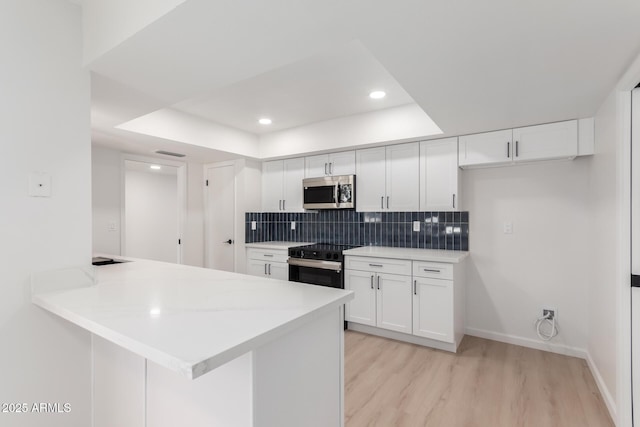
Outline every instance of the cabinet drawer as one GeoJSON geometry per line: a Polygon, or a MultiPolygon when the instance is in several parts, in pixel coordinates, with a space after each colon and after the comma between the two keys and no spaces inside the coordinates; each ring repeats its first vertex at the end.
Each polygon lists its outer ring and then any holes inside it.
{"type": "Polygon", "coordinates": [[[281,262],[286,263],[288,258],[287,251],[268,250],[251,248],[247,250],[247,257],[248,259],[268,261],[275,262],[281,262]]]}
{"type": "Polygon", "coordinates": [[[453,265],[446,263],[427,262],[419,261],[413,261],[413,277],[433,278],[440,279],[453,280],[453,265]]]}
{"type": "Polygon", "coordinates": [[[382,258],[351,256],[346,256],[345,259],[345,268],[347,269],[372,272],[376,272],[409,276],[411,275],[411,261],[405,260],[382,258]]]}

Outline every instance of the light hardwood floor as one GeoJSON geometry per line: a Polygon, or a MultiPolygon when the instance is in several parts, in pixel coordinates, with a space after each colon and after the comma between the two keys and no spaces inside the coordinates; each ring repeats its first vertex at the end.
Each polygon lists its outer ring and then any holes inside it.
{"type": "Polygon", "coordinates": [[[372,426],[406,426],[471,427],[498,426],[565,427],[614,426],[590,371],[584,360],[468,336],[464,338],[457,355],[433,349],[345,330],[345,415],[347,427],[372,426]]]}

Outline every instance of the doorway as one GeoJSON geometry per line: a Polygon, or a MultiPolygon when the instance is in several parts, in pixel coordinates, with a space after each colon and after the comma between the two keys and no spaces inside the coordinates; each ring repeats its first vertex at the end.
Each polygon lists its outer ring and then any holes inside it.
{"type": "Polygon", "coordinates": [[[174,263],[182,263],[182,240],[185,194],[184,187],[186,166],[180,163],[134,156],[124,156],[122,166],[122,250],[124,256],[174,263]]]}
{"type": "Polygon", "coordinates": [[[235,162],[223,162],[205,166],[205,176],[206,224],[205,228],[206,238],[205,265],[209,268],[231,272],[235,271],[235,238],[236,192],[236,167],[235,162]]]}

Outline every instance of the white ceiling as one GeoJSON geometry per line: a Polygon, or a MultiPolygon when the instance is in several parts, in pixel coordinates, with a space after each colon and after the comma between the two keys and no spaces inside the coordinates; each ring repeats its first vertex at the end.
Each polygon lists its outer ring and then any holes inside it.
{"type": "MultiPolygon", "coordinates": [[[[163,108],[176,107],[217,122],[260,133],[255,124],[258,115],[269,114],[274,120],[271,130],[350,113],[369,104],[355,93],[369,92],[371,83],[356,78],[363,66],[392,86],[388,102],[397,102],[395,91],[401,89],[420,106],[448,136],[592,116],[640,50],[640,2],[633,0],[579,0],[516,2],[511,0],[407,1],[386,2],[326,0],[322,2],[274,0],[239,0],[232,2],[189,0],[90,64],[91,70],[101,75],[103,90],[94,92],[94,130],[111,135],[113,126],[163,108]],[[322,90],[329,85],[336,89],[326,93],[322,90]]],[[[130,133],[120,130],[118,136],[126,138],[130,133]]]]}
{"type": "Polygon", "coordinates": [[[353,42],[336,49],[322,53],[219,89],[207,94],[175,104],[174,109],[219,123],[257,134],[280,130],[340,117],[408,104],[415,102],[374,57],[359,42],[353,42]],[[374,90],[383,90],[388,94],[384,99],[374,100],[367,95],[374,90]],[[269,117],[274,122],[267,126],[258,124],[258,118],[269,117]]]}

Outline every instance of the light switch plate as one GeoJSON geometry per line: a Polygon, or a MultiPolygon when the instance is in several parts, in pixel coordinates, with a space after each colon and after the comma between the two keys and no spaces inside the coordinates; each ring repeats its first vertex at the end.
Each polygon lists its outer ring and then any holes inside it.
{"type": "Polygon", "coordinates": [[[117,228],[116,223],[115,221],[109,221],[108,224],[108,231],[112,231],[110,232],[116,231],[117,228]]]}
{"type": "Polygon", "coordinates": [[[503,233],[506,234],[512,234],[513,232],[513,223],[511,222],[504,222],[503,227],[503,233]]]}
{"type": "Polygon", "coordinates": [[[420,230],[420,221],[413,221],[413,231],[415,232],[419,232],[420,230]]]}
{"type": "Polygon", "coordinates": [[[291,221],[291,230],[296,230],[296,223],[295,221],[291,221]]]}
{"type": "Polygon", "coordinates": [[[34,197],[51,197],[51,177],[48,173],[34,172],[29,175],[29,196],[34,197]]]}
{"type": "Polygon", "coordinates": [[[255,221],[251,221],[251,230],[257,230],[257,222],[255,221]]]}

